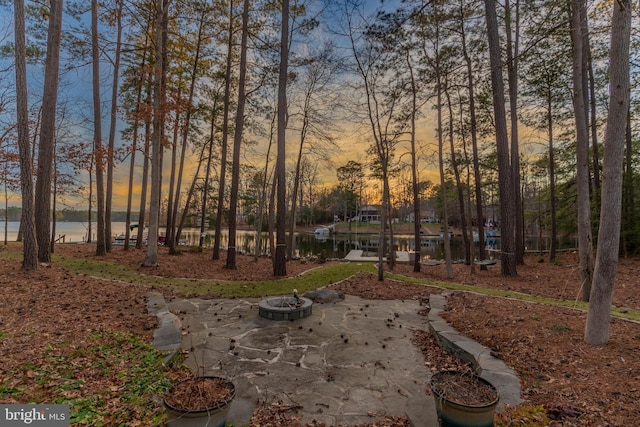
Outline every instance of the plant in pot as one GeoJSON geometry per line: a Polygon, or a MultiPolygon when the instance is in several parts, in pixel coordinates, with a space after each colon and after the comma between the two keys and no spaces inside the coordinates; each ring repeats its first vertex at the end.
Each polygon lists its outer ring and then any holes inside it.
{"type": "Polygon", "coordinates": [[[430,382],[430,388],[435,400],[437,416],[441,427],[488,427],[493,425],[495,410],[499,400],[499,396],[495,387],[490,383],[469,370],[460,371],[456,370],[445,370],[433,375],[430,382]]]}
{"type": "Polygon", "coordinates": [[[174,383],[165,394],[163,401],[167,414],[167,427],[194,427],[198,426],[219,427],[225,426],[231,403],[235,396],[235,386],[231,380],[221,376],[200,375],[184,367],[173,372],[174,383]]]}

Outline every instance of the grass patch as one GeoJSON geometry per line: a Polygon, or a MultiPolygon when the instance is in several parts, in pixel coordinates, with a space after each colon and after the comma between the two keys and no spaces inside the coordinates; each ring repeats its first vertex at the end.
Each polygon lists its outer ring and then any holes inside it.
{"type": "Polygon", "coordinates": [[[111,331],[91,335],[85,340],[78,343],[63,343],[49,346],[39,360],[17,367],[10,377],[20,378],[19,385],[0,385],[0,397],[14,397],[25,402],[49,402],[57,404],[70,404],[70,423],[93,426],[112,425],[130,425],[137,420],[143,425],[163,425],[166,413],[156,397],[164,394],[170,385],[163,362],[163,355],[138,337],[127,333],[111,331]]]}
{"type": "Polygon", "coordinates": [[[375,271],[373,266],[369,263],[339,263],[329,264],[309,271],[304,274],[290,278],[273,279],[261,281],[240,281],[206,280],[171,278],[144,275],[130,267],[115,263],[95,260],[90,260],[68,257],[59,257],[55,261],[72,273],[131,283],[139,283],[162,288],[170,289],[186,296],[203,295],[215,295],[221,297],[259,297],[271,295],[290,294],[294,288],[303,292],[332,284],[345,279],[360,271],[375,271]]]}
{"type": "MultiPolygon", "coordinates": [[[[508,298],[528,302],[569,308],[587,311],[589,307],[589,302],[574,300],[557,299],[548,297],[538,296],[512,291],[453,283],[445,282],[431,282],[401,275],[386,272],[384,276],[409,283],[430,286],[449,290],[469,292],[494,297],[508,298]]],[[[611,316],[623,319],[640,322],[640,310],[611,306],[611,316]]]]}
{"type": "Polygon", "coordinates": [[[572,329],[568,326],[563,324],[559,324],[553,323],[549,328],[551,331],[561,333],[567,332],[571,330],[572,329]]]}
{"type": "Polygon", "coordinates": [[[496,415],[495,425],[498,427],[518,426],[539,427],[547,427],[551,422],[547,415],[545,407],[539,406],[519,405],[514,407],[510,407],[496,415]]]}
{"type": "MultiPolygon", "coordinates": [[[[10,250],[3,250],[5,251],[0,251],[0,258],[17,261],[23,259],[23,253],[18,251],[10,250]]],[[[14,242],[9,244],[11,246],[16,246],[19,244],[14,242]]]]}
{"type": "MultiPolygon", "coordinates": [[[[374,263],[359,263],[349,262],[324,265],[297,277],[259,281],[233,281],[166,278],[142,274],[128,266],[99,260],[69,257],[54,256],[54,261],[72,273],[129,283],[138,283],[172,290],[185,296],[210,295],[221,297],[258,297],[287,294],[295,288],[303,292],[332,284],[349,277],[357,272],[377,272],[374,263]]],[[[514,299],[529,302],[569,308],[588,311],[588,302],[558,299],[498,289],[444,282],[429,281],[396,274],[392,272],[385,272],[385,277],[409,283],[459,291],[472,292],[488,296],[514,299]]],[[[640,310],[612,306],[611,315],[618,318],[640,322],[640,310]]],[[[21,255],[14,252],[4,251],[0,256],[19,259],[21,255]]]]}
{"type": "Polygon", "coordinates": [[[20,398],[21,392],[18,388],[12,386],[0,384],[0,399],[3,399],[7,398],[12,397],[16,399],[20,398]]]}

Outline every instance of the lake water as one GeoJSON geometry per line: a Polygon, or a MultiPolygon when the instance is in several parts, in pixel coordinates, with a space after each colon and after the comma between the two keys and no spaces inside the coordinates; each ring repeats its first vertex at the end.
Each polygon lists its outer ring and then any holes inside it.
{"type": "MultiPolygon", "coordinates": [[[[294,255],[301,257],[322,255],[327,258],[343,258],[353,249],[359,249],[372,256],[376,256],[379,243],[378,234],[345,234],[315,235],[311,233],[296,233],[294,241],[294,255]]],[[[86,242],[88,224],[83,222],[57,222],[56,227],[56,239],[60,242],[86,242]]],[[[442,239],[437,237],[425,237],[420,240],[420,254],[423,259],[444,259],[444,244],[442,239]]],[[[236,246],[240,252],[251,254],[255,253],[256,245],[256,231],[237,230],[236,246]]],[[[415,251],[415,241],[411,235],[394,236],[394,245],[396,250],[403,251],[415,251]]],[[[186,245],[195,246],[199,245],[200,235],[200,228],[189,228],[183,230],[181,239],[186,245]]],[[[454,236],[451,240],[452,259],[464,259],[464,247],[462,237],[454,236]]],[[[527,249],[534,250],[547,250],[549,244],[548,240],[533,239],[527,239],[527,249]]],[[[15,241],[17,237],[19,222],[9,221],[7,241],[15,241]]],[[[124,222],[113,222],[112,227],[113,237],[124,233],[126,229],[124,222]]],[[[214,238],[214,230],[209,230],[204,237],[204,247],[209,248],[213,246],[214,238]]],[[[266,233],[262,233],[260,254],[269,254],[269,246],[266,233]]],[[[221,248],[226,249],[228,242],[228,235],[227,230],[223,230],[221,236],[221,248]]],[[[561,242],[561,247],[573,247],[574,242],[561,242]]],[[[4,221],[0,225],[0,236],[4,241],[4,221]]],[[[165,235],[165,230],[161,227],[159,235],[165,235]]],[[[95,242],[95,223],[92,227],[95,242]]]]}

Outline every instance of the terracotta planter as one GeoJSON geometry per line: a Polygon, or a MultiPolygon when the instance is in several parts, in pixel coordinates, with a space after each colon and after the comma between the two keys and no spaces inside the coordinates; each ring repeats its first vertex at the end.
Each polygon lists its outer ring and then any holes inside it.
{"type": "Polygon", "coordinates": [[[199,426],[218,427],[224,427],[226,422],[231,403],[235,395],[235,385],[229,380],[221,377],[208,376],[204,377],[190,378],[178,383],[170,389],[164,399],[164,403],[167,414],[167,427],[195,427],[199,426]],[[203,401],[199,396],[208,396],[203,401]],[[199,398],[193,399],[193,395],[199,398]]]}
{"type": "Polygon", "coordinates": [[[454,371],[443,371],[435,374],[431,377],[430,387],[435,400],[437,416],[441,427],[489,427],[493,425],[495,410],[499,400],[498,392],[492,384],[476,375],[464,372],[454,371]]]}

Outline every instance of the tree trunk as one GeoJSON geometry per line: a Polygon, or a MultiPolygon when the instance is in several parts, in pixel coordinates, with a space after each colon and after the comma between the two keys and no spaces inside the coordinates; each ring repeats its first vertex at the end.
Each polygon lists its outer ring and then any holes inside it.
{"type": "Polygon", "coordinates": [[[503,74],[502,70],[503,66],[500,54],[499,36],[495,4],[495,0],[485,0],[485,8],[487,25],[492,87],[498,163],[498,173],[500,201],[501,251],[501,271],[503,276],[517,276],[517,265],[515,253],[514,212],[514,206],[516,202],[514,198],[512,174],[512,169],[509,158],[509,146],[507,134],[503,74]]]}
{"type": "Polygon", "coordinates": [[[222,132],[221,155],[221,163],[219,177],[218,198],[212,259],[216,260],[220,259],[220,242],[222,225],[224,208],[224,198],[226,183],[226,174],[228,145],[229,123],[230,97],[231,97],[230,86],[232,71],[233,33],[233,26],[234,20],[233,16],[234,2],[229,0],[229,20],[227,46],[227,52],[225,76],[224,105],[222,132]]]}
{"type": "Polygon", "coordinates": [[[96,181],[97,236],[96,243],[96,255],[103,256],[106,254],[105,219],[104,167],[103,161],[105,157],[102,142],[101,104],[100,89],[100,61],[98,39],[99,41],[98,26],[98,0],[92,0],[91,4],[92,10],[91,18],[92,20],[92,74],[93,92],[94,150],[96,181]]]}
{"type": "Polygon", "coordinates": [[[199,24],[195,56],[192,70],[187,107],[187,111],[184,126],[182,133],[180,162],[178,174],[176,178],[175,193],[171,215],[172,220],[167,222],[167,235],[170,254],[177,254],[176,247],[181,236],[175,232],[176,228],[177,216],[181,193],[182,179],[184,172],[184,165],[186,158],[186,151],[188,143],[188,137],[190,129],[191,119],[197,74],[204,28],[205,9],[203,9],[199,24]]]}
{"type": "MultiPolygon", "coordinates": [[[[53,181],[52,190],[52,210],[53,214],[51,220],[51,226],[50,253],[53,255],[55,246],[56,223],[57,225],[55,212],[57,208],[57,166],[56,157],[54,154],[53,161],[53,173],[52,177],[53,181]]],[[[56,145],[54,141],[54,153],[55,151],[56,145]]]]}
{"type": "Polygon", "coordinates": [[[585,341],[592,345],[601,345],[607,343],[609,339],[610,312],[616,269],[618,260],[622,196],[623,161],[627,119],[629,108],[630,77],[629,72],[629,51],[632,8],[630,0],[620,0],[613,4],[611,45],[610,52],[610,99],[605,138],[601,200],[600,225],[598,236],[598,247],[585,332],[585,341]]]}
{"type": "Polygon", "coordinates": [[[155,57],[153,91],[153,132],[151,146],[152,161],[151,166],[151,188],[147,247],[145,258],[142,265],[146,267],[155,267],[158,263],[158,239],[162,169],[164,126],[164,101],[165,97],[164,90],[164,84],[166,69],[165,59],[167,19],[169,0],[157,0],[156,21],[155,57]]]}
{"type": "Polygon", "coordinates": [[[406,60],[411,79],[411,105],[412,107],[410,117],[410,144],[411,162],[412,184],[413,207],[414,225],[414,253],[413,272],[421,272],[421,258],[420,254],[421,242],[421,207],[418,184],[416,146],[416,124],[417,102],[417,91],[416,82],[409,52],[407,50],[406,60]]]}
{"type": "MultiPolygon", "coordinates": [[[[254,256],[254,261],[258,261],[262,244],[262,234],[264,213],[267,200],[267,187],[269,166],[271,151],[273,144],[273,130],[275,127],[274,121],[276,117],[276,113],[272,117],[267,152],[265,158],[265,162],[260,195],[260,202],[258,206],[256,236],[256,250],[254,256]]],[[[267,220],[269,230],[271,225],[269,220],[267,220]]],[[[266,212],[269,212],[268,208],[266,212]]],[[[271,252],[272,255],[275,252],[271,252]]]]}
{"type": "Polygon", "coordinates": [[[38,258],[42,262],[51,262],[50,245],[51,191],[51,179],[53,163],[53,153],[56,129],[56,113],[59,76],[59,54],[60,50],[63,0],[51,0],[47,42],[47,52],[45,62],[45,71],[42,107],[42,122],[39,143],[37,177],[35,189],[35,218],[38,258]]]}
{"type": "Polygon", "coordinates": [[[554,261],[556,257],[557,243],[556,193],[555,176],[554,142],[554,140],[552,106],[552,95],[550,90],[547,95],[547,115],[548,135],[549,143],[548,147],[549,163],[549,178],[550,200],[551,232],[550,242],[549,261],[554,261]]]}
{"type": "MultiPolygon", "coordinates": [[[[164,244],[169,247],[169,254],[176,254],[176,243],[175,229],[176,219],[175,214],[177,209],[178,197],[180,193],[180,189],[177,184],[178,175],[182,173],[182,164],[178,166],[178,141],[181,141],[180,124],[180,120],[178,112],[176,110],[176,120],[174,124],[174,131],[171,156],[171,170],[169,180],[169,186],[167,206],[167,214],[165,232],[165,240],[164,244]],[[176,171],[180,168],[180,172],[176,171]]],[[[180,152],[182,160],[183,152],[181,148],[180,152]]]]}
{"type": "Polygon", "coordinates": [[[202,205],[200,229],[199,249],[202,250],[204,242],[204,237],[206,233],[206,227],[205,227],[207,216],[207,208],[208,192],[210,177],[210,172],[215,132],[215,115],[216,109],[214,105],[212,112],[210,131],[210,135],[208,143],[208,150],[207,163],[205,171],[205,177],[202,196],[202,205]]]}
{"type": "Polygon", "coordinates": [[[377,278],[380,282],[384,280],[384,257],[386,250],[385,228],[387,224],[388,202],[388,196],[389,192],[388,185],[388,179],[386,175],[387,168],[384,157],[380,155],[380,159],[382,162],[382,179],[383,183],[382,202],[380,225],[378,236],[378,259],[377,278]]]}
{"type": "Polygon", "coordinates": [[[112,243],[111,239],[112,233],[111,224],[112,218],[113,178],[115,137],[117,116],[117,107],[119,84],[122,31],[122,16],[123,0],[116,0],[117,9],[116,14],[116,24],[117,30],[116,43],[113,73],[113,78],[111,99],[110,126],[107,156],[107,177],[105,203],[105,246],[107,252],[111,252],[112,248],[112,243]]]}
{"type": "MultiPolygon", "coordinates": [[[[176,175],[178,149],[178,145],[180,121],[180,114],[177,108],[175,114],[175,119],[173,127],[173,136],[171,144],[170,174],[169,179],[169,185],[167,205],[167,216],[165,226],[165,246],[169,246],[175,249],[173,230],[173,225],[175,221],[173,217],[174,207],[174,194],[176,175]]],[[[179,89],[177,95],[178,100],[182,97],[179,89]]]]}
{"type": "MultiPolygon", "coordinates": [[[[448,230],[448,218],[445,175],[444,170],[444,139],[442,131],[443,124],[442,115],[442,87],[439,63],[438,57],[436,60],[435,72],[436,70],[437,114],[438,144],[438,158],[440,181],[442,204],[442,222],[444,250],[445,254],[446,272],[447,279],[453,278],[453,269],[452,264],[450,242],[448,230]]],[[[436,57],[440,53],[436,51],[436,57]]]]}
{"type": "Polygon", "coordinates": [[[588,68],[589,88],[590,120],[591,138],[593,175],[594,189],[599,190],[601,185],[599,152],[598,137],[597,116],[595,86],[595,80],[594,75],[588,31],[587,36],[585,40],[587,57],[586,62],[588,68]]]}
{"type": "Polygon", "coordinates": [[[128,252],[131,236],[131,211],[133,192],[133,183],[135,168],[135,163],[137,147],[137,136],[138,138],[137,119],[134,125],[132,146],[131,147],[128,184],[127,201],[127,206],[125,220],[125,240],[123,250],[128,252]]]}
{"type": "Polygon", "coordinates": [[[141,188],[140,203],[138,227],[137,233],[136,248],[141,249],[144,242],[144,232],[146,217],[147,196],[150,161],[151,120],[148,116],[145,122],[145,132],[143,158],[143,167],[141,188]]]}
{"type": "MultiPolygon", "coordinates": [[[[469,99],[470,132],[472,141],[472,146],[473,164],[475,187],[476,211],[479,242],[478,240],[479,252],[478,256],[480,260],[486,259],[486,254],[484,242],[484,221],[482,197],[482,183],[480,169],[478,150],[477,129],[477,121],[475,103],[475,91],[474,74],[472,68],[472,62],[468,52],[463,17],[464,15],[461,1],[461,27],[460,32],[461,34],[462,48],[466,66],[467,80],[467,88],[469,99]]],[[[487,270],[487,265],[481,265],[480,270],[487,270]]]]}
{"type": "Polygon", "coordinates": [[[33,167],[31,152],[29,133],[28,100],[26,64],[25,22],[24,9],[24,0],[14,0],[14,18],[15,26],[14,30],[15,46],[15,72],[18,146],[20,157],[20,177],[22,201],[21,224],[23,240],[23,256],[22,269],[26,271],[36,270],[38,266],[38,252],[34,208],[33,167]]]}
{"type": "Polygon", "coordinates": [[[275,215],[276,201],[277,179],[277,174],[274,166],[272,181],[272,183],[269,196],[268,221],[269,251],[272,258],[272,263],[275,256],[276,249],[275,248],[275,241],[274,236],[276,228],[276,219],[275,215]]]}
{"type": "Polygon", "coordinates": [[[275,255],[273,260],[274,276],[286,276],[286,243],[285,239],[286,219],[286,177],[285,162],[287,114],[287,98],[286,94],[288,62],[289,22],[289,0],[282,0],[281,11],[280,65],[278,87],[278,96],[277,159],[276,164],[277,186],[276,229],[276,242],[275,255]]]}
{"type": "Polygon", "coordinates": [[[305,103],[303,122],[300,134],[300,140],[294,175],[294,179],[293,188],[291,192],[291,208],[289,216],[290,220],[289,225],[289,241],[287,249],[287,255],[288,259],[292,259],[295,240],[294,236],[296,224],[297,204],[299,187],[300,185],[301,165],[303,157],[303,150],[306,137],[306,133],[309,125],[308,110],[310,98],[308,95],[305,101],[305,103]]]}
{"type": "Polygon", "coordinates": [[[447,99],[447,105],[449,116],[449,141],[451,153],[451,164],[454,174],[459,207],[461,227],[465,250],[465,265],[471,265],[471,246],[467,232],[467,225],[465,207],[463,189],[456,155],[454,142],[453,117],[453,110],[448,87],[446,87],[444,91],[447,99]]]}
{"type": "MultiPolygon", "coordinates": [[[[633,155],[634,151],[632,130],[631,125],[631,112],[629,111],[627,118],[627,125],[625,142],[626,143],[624,173],[623,190],[623,197],[622,230],[628,230],[634,226],[637,222],[637,215],[635,205],[635,200],[634,196],[636,186],[634,182],[634,168],[633,155]]],[[[626,257],[628,253],[628,241],[629,233],[625,232],[622,236],[621,247],[624,256],[626,257]]]]}
{"type": "Polygon", "coordinates": [[[92,154],[88,171],[89,178],[88,195],[88,207],[87,224],[88,222],[87,231],[87,238],[86,242],[91,244],[93,237],[92,229],[93,225],[92,209],[93,203],[93,173],[95,165],[94,155],[92,154]]]}
{"type": "Polygon", "coordinates": [[[578,205],[578,225],[579,265],[582,283],[582,301],[589,301],[593,270],[593,256],[590,205],[589,182],[589,145],[586,118],[586,108],[583,87],[583,43],[581,11],[585,6],[584,0],[571,0],[571,36],[573,44],[573,102],[576,125],[576,158],[578,205]]]}
{"type": "Polygon", "coordinates": [[[247,46],[249,18],[249,10],[250,4],[249,0],[244,0],[242,20],[241,52],[237,108],[235,126],[233,149],[232,174],[232,179],[230,191],[229,224],[229,229],[226,268],[231,269],[236,269],[236,237],[237,215],[238,197],[240,174],[240,152],[244,123],[244,112],[246,97],[245,89],[246,83],[247,59],[247,46]]]}
{"type": "Polygon", "coordinates": [[[4,178],[5,176],[4,189],[5,214],[4,223],[4,246],[8,246],[8,216],[9,218],[8,211],[9,206],[8,203],[9,197],[7,181],[6,176],[7,178],[7,170],[6,167],[3,173],[4,178]]]}
{"type": "MultiPolygon", "coordinates": [[[[582,74],[581,78],[582,88],[582,94],[584,98],[584,118],[586,129],[587,140],[586,145],[590,148],[590,138],[593,134],[589,132],[590,125],[596,126],[596,123],[590,123],[590,99],[590,87],[589,78],[590,66],[589,62],[591,53],[589,44],[590,42],[587,6],[585,1],[584,6],[580,10],[580,25],[582,36],[582,53],[581,58],[582,62],[581,69],[582,74]]],[[[595,197],[593,201],[597,203],[593,190],[599,188],[599,182],[596,185],[596,179],[599,180],[596,176],[596,171],[590,168],[597,164],[597,147],[593,157],[596,163],[589,161],[589,177],[593,176],[593,181],[590,180],[591,197],[595,197]]],[[[593,206],[592,209],[597,208],[597,206],[593,206]]]]}
{"type": "MultiPolygon", "coordinates": [[[[135,161],[137,149],[140,107],[142,98],[143,83],[143,79],[141,78],[138,83],[136,99],[136,112],[133,127],[133,132],[131,150],[131,155],[129,171],[127,205],[127,209],[125,223],[125,237],[124,250],[128,252],[131,232],[131,209],[133,193],[133,184],[135,168],[135,161]]],[[[147,75],[144,71],[146,62],[147,54],[148,39],[145,36],[145,42],[141,64],[139,69],[141,77],[147,75]]],[[[144,220],[139,218],[138,223],[139,228],[144,220]]],[[[139,214],[139,216],[143,214],[142,210],[139,214]]]]}
{"type": "Polygon", "coordinates": [[[512,39],[512,24],[510,0],[506,0],[505,5],[505,16],[507,47],[507,69],[510,111],[511,139],[511,159],[514,201],[514,215],[515,249],[516,263],[521,265],[524,264],[524,221],[520,177],[519,139],[518,134],[518,106],[517,102],[518,96],[518,83],[519,33],[520,29],[519,20],[519,0],[515,1],[515,37],[512,39]]]}
{"type": "Polygon", "coordinates": [[[196,184],[198,179],[201,166],[203,162],[204,155],[204,151],[206,148],[206,144],[204,144],[200,153],[199,159],[197,165],[196,171],[189,189],[187,195],[185,202],[185,206],[182,213],[181,218],[177,225],[176,235],[180,236],[182,232],[182,229],[189,211],[189,207],[195,191],[196,184]]]}
{"type": "MultiPolygon", "coordinates": [[[[386,213],[387,219],[386,224],[388,224],[389,229],[388,233],[389,237],[388,242],[389,248],[385,252],[388,256],[387,263],[391,272],[395,268],[396,260],[396,253],[394,243],[393,220],[391,209],[391,203],[390,190],[387,191],[386,213]]],[[[383,237],[385,246],[387,243],[386,234],[387,236],[386,229],[383,237]]]]}
{"type": "Polygon", "coordinates": [[[469,158],[467,150],[466,140],[463,136],[463,150],[466,168],[466,180],[467,198],[466,196],[467,204],[467,208],[466,212],[467,224],[469,224],[468,237],[467,237],[470,243],[470,259],[471,273],[474,274],[475,272],[475,242],[473,232],[473,223],[471,205],[472,205],[471,198],[471,175],[469,158]]]}

